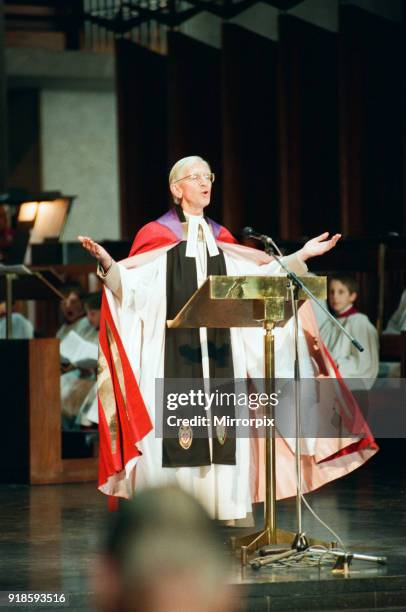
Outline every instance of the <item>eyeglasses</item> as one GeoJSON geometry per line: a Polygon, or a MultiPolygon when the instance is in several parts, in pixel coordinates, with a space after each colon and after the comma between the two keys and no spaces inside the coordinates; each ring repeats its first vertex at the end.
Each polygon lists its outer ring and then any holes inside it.
{"type": "Polygon", "coordinates": [[[195,174],[188,175],[172,182],[176,183],[183,180],[187,180],[191,182],[209,181],[209,182],[213,183],[215,179],[215,174],[213,173],[193,173],[195,174]]]}

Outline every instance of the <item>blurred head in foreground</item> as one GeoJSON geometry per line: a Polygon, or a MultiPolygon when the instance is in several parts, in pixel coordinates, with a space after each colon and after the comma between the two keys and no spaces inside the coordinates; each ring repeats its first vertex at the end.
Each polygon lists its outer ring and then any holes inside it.
{"type": "Polygon", "coordinates": [[[130,501],[120,505],[120,510],[111,516],[104,550],[94,577],[97,609],[106,612],[231,612],[235,609],[231,588],[225,584],[226,577],[225,558],[220,539],[214,525],[198,502],[178,488],[171,487],[149,489],[139,493],[130,501]]]}

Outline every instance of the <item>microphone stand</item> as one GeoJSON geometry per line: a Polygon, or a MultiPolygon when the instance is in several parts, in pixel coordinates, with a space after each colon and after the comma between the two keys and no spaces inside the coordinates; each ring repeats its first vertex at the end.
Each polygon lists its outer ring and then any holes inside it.
{"type": "MultiPolygon", "coordinates": [[[[251,228],[247,228],[247,235],[264,243],[266,253],[271,254],[285,272],[290,282],[290,286],[294,324],[295,357],[294,362],[294,394],[296,429],[296,441],[295,445],[297,482],[296,493],[296,510],[297,530],[291,546],[291,550],[302,551],[309,549],[309,544],[302,526],[302,493],[301,470],[301,441],[300,434],[301,412],[299,388],[300,380],[300,372],[298,340],[299,340],[298,303],[299,290],[303,291],[307,296],[319,306],[328,317],[350,340],[355,347],[361,352],[365,349],[356,338],[352,336],[303,282],[282,260],[283,254],[270,236],[255,233],[251,228]]],[[[254,566],[256,561],[260,561],[258,567],[272,562],[273,556],[253,560],[254,566]]],[[[377,558],[366,555],[359,555],[358,558],[369,561],[375,561],[377,558]]],[[[267,554],[266,548],[261,550],[262,554],[267,554]]]]}
{"type": "Polygon", "coordinates": [[[295,273],[291,271],[288,267],[282,260],[283,255],[278,247],[272,238],[264,234],[260,234],[256,232],[250,227],[245,227],[243,233],[249,238],[257,240],[263,243],[266,254],[271,254],[281,267],[286,273],[293,286],[297,288],[297,292],[300,288],[313,302],[315,302],[318,306],[333,323],[337,327],[345,334],[358,351],[363,352],[364,348],[358,340],[348,332],[345,328],[331,313],[326,307],[312,292],[295,273]]]}
{"type": "MultiPolygon", "coordinates": [[[[377,556],[354,553],[334,548],[326,549],[318,547],[308,547],[306,551],[315,556],[319,556],[319,564],[323,557],[327,555],[335,557],[336,561],[332,571],[335,572],[343,572],[344,574],[348,574],[350,566],[353,560],[357,560],[371,562],[381,565],[385,565],[387,562],[387,557],[383,556],[377,556]]],[[[298,551],[294,549],[290,549],[279,554],[276,554],[271,557],[258,557],[250,562],[252,569],[259,570],[262,566],[277,563],[293,557],[298,551]]]]}
{"type": "Polygon", "coordinates": [[[273,256],[283,270],[286,272],[287,276],[297,290],[301,289],[311,300],[315,302],[333,323],[337,327],[345,334],[358,351],[363,352],[364,348],[358,340],[353,336],[348,331],[331,313],[328,309],[313,293],[294,272],[293,273],[282,260],[283,255],[273,240],[273,239],[267,236],[262,236],[262,238],[256,238],[253,234],[251,237],[259,240],[265,244],[265,251],[273,256]]]}

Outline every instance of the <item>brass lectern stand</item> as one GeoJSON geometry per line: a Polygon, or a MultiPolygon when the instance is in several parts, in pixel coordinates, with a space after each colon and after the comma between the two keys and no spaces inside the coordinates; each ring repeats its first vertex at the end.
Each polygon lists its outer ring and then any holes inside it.
{"type": "MultiPolygon", "coordinates": [[[[264,327],[264,373],[265,391],[268,395],[274,392],[275,374],[274,335],[274,327],[283,325],[292,314],[289,286],[289,281],[286,276],[210,276],[193,295],[173,320],[167,322],[169,328],[181,327],[188,328],[206,327],[211,328],[264,327]]],[[[267,428],[265,453],[266,457],[265,475],[266,485],[264,527],[262,531],[233,540],[234,549],[241,547],[242,564],[247,564],[247,554],[265,545],[291,542],[295,534],[276,529],[276,472],[275,449],[275,428],[267,428]]],[[[306,286],[320,299],[326,299],[326,278],[306,276],[306,286]]],[[[274,408],[268,405],[266,417],[273,418],[274,408]]],[[[308,297],[299,289],[298,300],[303,301],[308,297]]],[[[313,544],[321,543],[314,540],[308,540],[313,544]]]]}

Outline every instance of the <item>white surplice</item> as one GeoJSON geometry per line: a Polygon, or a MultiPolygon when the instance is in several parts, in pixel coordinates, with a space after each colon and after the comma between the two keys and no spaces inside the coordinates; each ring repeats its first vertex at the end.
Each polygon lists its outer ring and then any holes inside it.
{"type": "MultiPolygon", "coordinates": [[[[320,327],[320,332],[343,378],[348,379],[358,379],[356,388],[371,388],[377,376],[379,368],[379,351],[377,330],[369,320],[367,316],[361,313],[354,313],[349,316],[339,317],[339,321],[347,331],[359,341],[365,350],[360,352],[352,343],[348,337],[329,319],[325,320],[320,327]]],[[[351,382],[349,387],[354,388],[351,382]]]]}
{"type": "MultiPolygon", "coordinates": [[[[113,474],[98,487],[103,493],[129,498],[137,488],[169,483],[176,483],[196,497],[215,518],[223,520],[244,519],[252,512],[252,502],[264,500],[264,443],[242,437],[236,439],[236,465],[217,465],[174,468],[162,467],[162,438],[156,438],[155,428],[136,444],[142,454],[128,461],[123,472],[113,474]]],[[[118,264],[114,262],[107,273],[98,272],[105,285],[109,308],[153,424],[155,426],[155,380],[164,378],[166,311],[167,252],[173,245],[163,247],[134,256],[118,264]]],[[[341,450],[354,443],[354,437],[331,438],[303,439],[301,448],[303,492],[313,490],[356,469],[376,452],[376,448],[368,447],[356,452],[340,454],[341,450]]],[[[263,343],[263,329],[257,328],[230,328],[234,374],[236,379],[262,379],[264,374],[263,343]]],[[[228,275],[276,275],[282,272],[277,262],[271,261],[259,251],[238,245],[218,242],[219,249],[223,251],[228,275]]],[[[294,440],[278,436],[276,440],[277,468],[276,494],[278,499],[293,496],[296,491],[294,440]]],[[[293,321],[289,321],[284,327],[275,329],[276,377],[281,378],[293,378],[294,350],[294,334],[293,321]]],[[[206,279],[208,254],[203,241],[189,246],[188,253],[195,257],[198,286],[206,279]]],[[[299,332],[299,358],[302,378],[314,378],[315,372],[306,339],[300,325],[299,332]]],[[[294,255],[283,258],[290,269],[300,275],[307,274],[307,267],[294,255]]],[[[200,329],[204,377],[209,374],[206,329],[200,329]]],[[[331,415],[328,411],[319,418],[329,421],[331,415]]],[[[307,335],[309,319],[307,314],[307,335]]],[[[314,335],[312,345],[317,341],[314,335]]]]}
{"type": "MultiPolygon", "coordinates": [[[[155,379],[163,379],[164,373],[166,310],[166,250],[161,255],[139,267],[129,269],[115,263],[103,280],[115,291],[107,291],[110,308],[115,315],[115,321],[153,423],[155,418],[155,379]],[[119,271],[121,283],[113,279],[119,271]]],[[[213,464],[209,466],[172,468],[162,467],[162,439],[156,438],[154,429],[137,445],[142,454],[137,463],[136,474],[136,487],[174,482],[198,498],[213,517],[224,520],[245,518],[252,509],[252,501],[250,485],[250,439],[238,438],[236,442],[236,466],[213,464]]],[[[231,328],[231,340],[235,378],[246,378],[247,373],[253,378],[263,378],[263,330],[259,328],[240,329],[231,328]]],[[[275,330],[277,377],[293,377],[293,325],[291,323],[275,330]]],[[[275,261],[265,265],[259,265],[233,253],[224,253],[227,275],[271,275],[280,273],[281,269],[275,261]]],[[[199,287],[206,277],[208,255],[204,242],[199,241],[196,256],[197,279],[199,287]]],[[[304,337],[300,332],[300,347],[301,373],[303,377],[312,377],[314,373],[304,337]]],[[[200,332],[203,360],[203,373],[205,378],[209,376],[206,329],[202,328],[200,332]]],[[[299,274],[305,274],[308,268],[294,255],[285,258],[291,269],[299,274]]]]}

